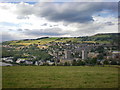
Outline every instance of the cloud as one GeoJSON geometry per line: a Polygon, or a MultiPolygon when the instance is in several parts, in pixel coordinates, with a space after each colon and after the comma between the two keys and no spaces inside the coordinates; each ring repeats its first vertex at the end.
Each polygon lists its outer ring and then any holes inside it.
{"type": "Polygon", "coordinates": [[[14,36],[7,32],[2,32],[1,34],[3,35],[0,35],[2,37],[2,41],[5,41],[16,40],[20,38],[15,35],[14,36]]]}
{"type": "Polygon", "coordinates": [[[97,2],[93,3],[89,2],[90,3],[81,2],[78,3],[37,3],[33,4],[25,3],[0,3],[0,13],[1,11],[0,18],[0,30],[3,31],[3,40],[27,39],[32,38],[30,39],[35,38],[47,36],[53,36],[58,37],[69,36],[73,37],[80,36],[92,35],[98,33],[111,33],[118,32],[118,28],[117,27],[118,23],[117,12],[117,3],[109,3],[97,2]]]}
{"type": "Polygon", "coordinates": [[[21,29],[17,29],[17,31],[24,31],[21,29]]]}
{"type": "Polygon", "coordinates": [[[107,25],[114,25],[114,23],[110,22],[106,22],[107,25]]]}
{"type": "Polygon", "coordinates": [[[21,16],[27,17],[27,16],[32,14],[38,17],[43,17],[51,21],[57,22],[61,21],[68,22],[74,22],[72,23],[76,22],[81,23],[89,22],[93,21],[93,17],[92,17],[94,14],[106,9],[110,11],[111,12],[117,12],[118,7],[118,3],[113,2],[111,3],[106,2],[108,3],[102,2],[94,2],[90,3],[92,2],[83,3],[79,2],[75,3],[74,2],[72,3],[62,3],[64,4],[58,3],[43,3],[45,4],[38,3],[34,5],[30,5],[26,3],[21,3],[17,5],[17,9],[15,13],[16,13],[21,16]]]}
{"type": "Polygon", "coordinates": [[[24,32],[22,32],[26,35],[34,36],[38,37],[43,36],[56,36],[65,35],[67,33],[63,32],[62,31],[60,28],[48,28],[46,29],[40,29],[28,30],[24,32]]]}
{"type": "Polygon", "coordinates": [[[81,0],[0,0],[0,2],[27,2],[31,4],[38,2],[119,2],[119,0],[83,0],[85,1],[81,0]]]}
{"type": "Polygon", "coordinates": [[[47,23],[45,23],[40,26],[47,26],[47,23]]]}

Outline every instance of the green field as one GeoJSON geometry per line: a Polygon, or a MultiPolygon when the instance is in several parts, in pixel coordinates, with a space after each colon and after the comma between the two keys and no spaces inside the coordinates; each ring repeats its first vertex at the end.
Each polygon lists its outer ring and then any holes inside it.
{"type": "Polygon", "coordinates": [[[3,67],[2,70],[3,68],[2,74],[3,78],[2,82],[3,88],[118,88],[118,68],[112,67],[101,67],[79,66],[13,66],[11,67],[3,67]]]}
{"type": "Polygon", "coordinates": [[[92,36],[78,37],[73,38],[75,37],[66,37],[68,38],[64,37],[53,37],[43,38],[39,38],[31,40],[30,39],[26,40],[18,40],[10,41],[6,41],[1,44],[6,45],[13,45],[17,46],[22,45],[27,46],[31,44],[37,44],[42,45],[47,44],[51,42],[65,42],[69,41],[81,43],[96,43],[107,44],[111,44],[111,41],[115,41],[118,42],[119,40],[118,41],[119,37],[119,33],[105,33],[107,34],[103,33],[105,34],[96,34],[92,36]]]}

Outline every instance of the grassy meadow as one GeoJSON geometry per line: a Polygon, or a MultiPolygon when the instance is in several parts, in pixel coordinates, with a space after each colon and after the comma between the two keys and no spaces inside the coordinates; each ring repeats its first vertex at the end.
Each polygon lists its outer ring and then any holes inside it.
{"type": "Polygon", "coordinates": [[[79,37],[75,38],[71,37],[64,38],[63,36],[63,38],[57,37],[51,37],[42,39],[38,38],[40,39],[29,40],[31,39],[27,40],[22,40],[8,41],[2,43],[2,44],[9,45],[16,45],[17,46],[22,45],[27,46],[31,44],[37,44],[42,45],[47,44],[51,42],[65,42],[69,41],[81,43],[96,43],[107,44],[111,43],[113,37],[115,37],[115,35],[109,34],[97,34],[92,36],[86,37],[79,37]]]}
{"type": "Polygon", "coordinates": [[[8,66],[4,66],[6,67],[2,67],[2,84],[3,88],[118,88],[118,68],[112,67],[99,67],[81,66],[14,66],[10,67],[8,66]]]}

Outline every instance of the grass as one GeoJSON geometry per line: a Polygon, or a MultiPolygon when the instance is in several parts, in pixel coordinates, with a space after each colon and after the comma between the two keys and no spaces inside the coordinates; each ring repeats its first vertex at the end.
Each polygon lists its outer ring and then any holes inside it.
{"type": "Polygon", "coordinates": [[[8,41],[11,43],[8,45],[23,45],[27,46],[31,44],[38,44],[42,45],[47,44],[53,41],[56,42],[65,42],[70,40],[73,41],[77,41],[77,39],[75,38],[69,38],[57,40],[58,39],[60,38],[58,37],[50,37],[52,38],[48,38],[37,40],[31,40],[25,41],[21,40],[17,41],[8,41]]]}
{"type": "Polygon", "coordinates": [[[11,67],[3,67],[3,73],[2,73],[3,78],[2,82],[3,88],[118,88],[118,68],[112,67],[100,67],[76,66],[15,66],[11,67]]]}
{"type": "MultiPolygon", "coordinates": [[[[51,38],[47,38],[36,40],[26,40],[28,41],[22,40],[10,41],[6,42],[6,44],[13,45],[23,45],[27,46],[31,44],[38,44],[42,45],[47,44],[50,42],[54,41],[55,42],[60,42],[73,41],[77,42],[82,43],[81,39],[82,40],[81,38],[71,38],[73,37],[63,38],[62,39],[59,37],[49,37],[51,38]]],[[[108,35],[100,34],[96,34],[98,35],[89,36],[91,37],[88,37],[93,39],[90,41],[84,41],[82,42],[91,43],[95,43],[95,42],[104,44],[105,43],[110,44],[108,43],[112,43],[108,40],[107,39],[108,38],[111,37],[108,33],[108,35]],[[100,41],[102,40],[93,41],[97,38],[106,38],[106,39],[106,40],[102,41],[104,40],[100,41]]]]}

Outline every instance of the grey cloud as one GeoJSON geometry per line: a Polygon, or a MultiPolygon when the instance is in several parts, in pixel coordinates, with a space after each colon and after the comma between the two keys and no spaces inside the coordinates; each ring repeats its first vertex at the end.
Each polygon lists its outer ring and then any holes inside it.
{"type": "Polygon", "coordinates": [[[53,27],[51,24],[49,27],[53,27]]]}
{"type": "Polygon", "coordinates": [[[115,24],[111,22],[107,22],[104,24],[110,25],[110,26],[115,24]]]}
{"type": "Polygon", "coordinates": [[[40,26],[47,26],[47,23],[45,23],[40,26]]]}
{"type": "Polygon", "coordinates": [[[13,12],[18,15],[17,18],[18,19],[29,19],[28,15],[34,14],[34,9],[33,11],[34,7],[32,5],[24,3],[20,3],[16,5],[17,10],[13,12]]]}
{"type": "Polygon", "coordinates": [[[33,7],[30,5],[25,3],[21,3],[17,5],[17,7],[19,10],[17,13],[21,15],[24,13],[24,15],[31,15],[33,12],[33,7]]]}
{"type": "Polygon", "coordinates": [[[13,29],[8,29],[9,31],[13,31],[13,29]]]}
{"type": "Polygon", "coordinates": [[[93,25],[93,23],[86,23],[82,24],[79,25],[78,23],[76,26],[77,29],[75,31],[71,31],[67,33],[71,36],[77,37],[75,36],[89,36],[95,34],[100,31],[103,30],[104,30],[104,24],[97,24],[93,25]]]}
{"type": "Polygon", "coordinates": [[[2,35],[2,41],[5,41],[16,40],[19,38],[6,32],[4,33],[2,33],[1,37],[2,35]]]}
{"type": "Polygon", "coordinates": [[[25,31],[29,31],[29,29],[24,29],[25,31]]]}
{"type": "Polygon", "coordinates": [[[17,29],[17,31],[24,31],[21,29],[17,29]]]}
{"type": "Polygon", "coordinates": [[[23,32],[23,33],[27,35],[38,36],[58,36],[66,34],[67,33],[61,32],[63,31],[59,28],[50,28],[46,29],[36,29],[23,32]]]}
{"type": "Polygon", "coordinates": [[[57,25],[59,24],[55,25],[53,26],[59,26],[57,25]]]}
{"type": "Polygon", "coordinates": [[[72,34],[73,33],[73,35],[80,36],[89,36],[95,34],[97,31],[98,30],[101,28],[98,26],[86,26],[86,28],[82,29],[78,29],[77,31],[73,32],[72,31],[71,36],[72,34]]]}
{"type": "MultiPolygon", "coordinates": [[[[58,4],[47,3],[44,7],[41,8],[43,8],[40,13],[36,13],[37,16],[39,16],[47,18],[49,20],[57,22],[58,21],[73,22],[81,22],[81,23],[85,22],[92,21],[91,12],[87,12],[86,9],[85,10],[81,10],[83,9],[81,8],[79,8],[80,2],[79,4],[77,3],[67,3],[58,5],[58,4]]],[[[86,7],[82,6],[84,7],[82,8],[87,8],[86,7]]]]}
{"type": "Polygon", "coordinates": [[[29,19],[29,17],[27,16],[17,16],[17,19],[29,19]]]}
{"type": "Polygon", "coordinates": [[[92,15],[105,9],[111,10],[109,11],[112,12],[117,12],[118,7],[118,3],[116,2],[94,2],[90,3],[86,2],[87,3],[79,2],[75,3],[76,2],[72,3],[46,3],[41,5],[41,3],[38,3],[33,6],[24,4],[25,3],[18,5],[18,11],[17,9],[18,15],[22,15],[25,16],[33,14],[39,17],[44,17],[49,20],[52,21],[59,22],[57,21],[73,22],[83,23],[93,21],[92,15]]]}

